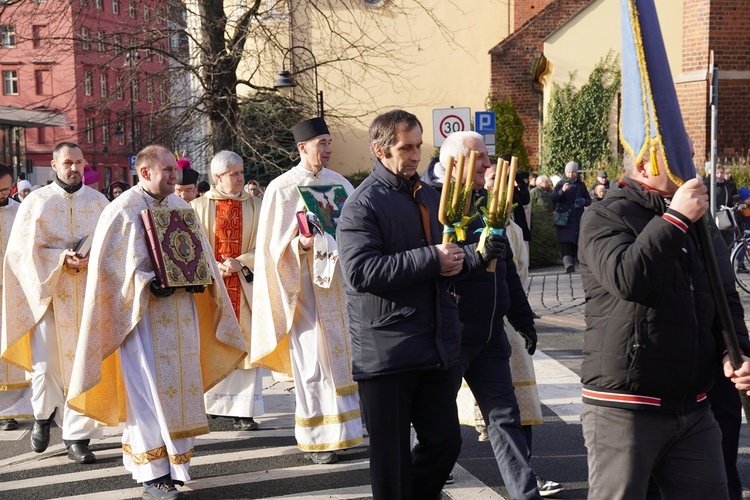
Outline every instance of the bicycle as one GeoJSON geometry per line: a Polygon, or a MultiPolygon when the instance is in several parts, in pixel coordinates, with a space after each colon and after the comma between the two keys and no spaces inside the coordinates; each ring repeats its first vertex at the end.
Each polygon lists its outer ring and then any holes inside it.
{"type": "Polygon", "coordinates": [[[750,293],[750,271],[746,266],[746,262],[750,262],[750,230],[742,230],[737,220],[736,213],[746,207],[742,204],[736,204],[732,207],[723,206],[719,207],[719,211],[727,212],[732,225],[732,229],[734,233],[734,237],[732,241],[729,245],[730,253],[730,259],[735,280],[739,287],[747,293],[750,293]]]}

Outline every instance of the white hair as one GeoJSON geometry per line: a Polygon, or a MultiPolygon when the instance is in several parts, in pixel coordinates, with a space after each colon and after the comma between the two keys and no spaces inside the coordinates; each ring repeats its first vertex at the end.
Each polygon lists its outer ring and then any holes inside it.
{"type": "Polygon", "coordinates": [[[448,136],[440,147],[440,163],[444,166],[447,162],[449,157],[453,157],[456,161],[460,155],[469,156],[470,150],[466,143],[468,139],[475,139],[479,141],[483,141],[483,136],[476,132],[470,131],[462,131],[460,132],[454,132],[448,136]]]}
{"type": "Polygon", "coordinates": [[[223,150],[216,154],[211,161],[210,166],[212,177],[219,176],[229,171],[229,165],[238,165],[243,166],[244,164],[243,160],[237,153],[227,150],[223,150]]]}

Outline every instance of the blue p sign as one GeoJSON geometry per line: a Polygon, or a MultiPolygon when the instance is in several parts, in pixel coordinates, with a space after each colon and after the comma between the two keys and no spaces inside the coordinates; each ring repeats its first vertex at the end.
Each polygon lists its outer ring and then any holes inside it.
{"type": "Polygon", "coordinates": [[[493,134],[495,131],[496,121],[495,113],[491,111],[486,111],[482,112],[475,112],[475,132],[482,134],[493,134]]]}

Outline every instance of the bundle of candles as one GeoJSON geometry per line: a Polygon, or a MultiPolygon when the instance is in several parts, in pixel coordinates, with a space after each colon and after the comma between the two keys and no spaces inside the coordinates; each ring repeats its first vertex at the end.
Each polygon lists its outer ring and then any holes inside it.
{"type": "Polygon", "coordinates": [[[456,175],[453,179],[454,158],[449,156],[445,166],[445,174],[439,209],[439,220],[444,226],[443,243],[465,240],[465,228],[472,218],[469,214],[473,185],[473,179],[475,172],[477,151],[470,151],[468,171],[464,182],[464,175],[465,155],[459,155],[456,170],[456,175]]]}
{"type": "MultiPolygon", "coordinates": [[[[515,177],[517,166],[517,157],[513,156],[510,163],[502,159],[498,159],[497,171],[492,191],[488,193],[488,201],[487,208],[482,209],[485,222],[485,227],[480,238],[477,248],[477,251],[481,252],[485,241],[488,236],[492,234],[497,234],[502,235],[510,220],[514,190],[515,190],[515,177]]],[[[494,272],[495,268],[495,262],[494,260],[487,264],[487,271],[494,272]]]]}

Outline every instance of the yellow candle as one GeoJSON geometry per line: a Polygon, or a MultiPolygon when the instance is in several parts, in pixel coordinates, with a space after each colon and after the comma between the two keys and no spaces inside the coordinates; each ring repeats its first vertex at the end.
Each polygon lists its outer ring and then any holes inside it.
{"type": "Polygon", "coordinates": [[[449,156],[445,168],[445,173],[441,195],[438,214],[440,222],[444,225],[449,225],[446,216],[448,199],[450,191],[451,180],[454,163],[454,158],[449,156]]]}
{"type": "Polygon", "coordinates": [[[515,175],[517,167],[517,157],[513,156],[510,163],[510,169],[508,173],[508,188],[506,198],[506,205],[504,213],[505,213],[506,217],[510,217],[510,211],[512,204],[515,187],[515,175]]]}
{"type": "Polygon", "coordinates": [[[458,158],[455,181],[455,185],[453,194],[452,205],[452,210],[455,215],[458,211],[458,206],[459,200],[463,185],[463,177],[464,169],[465,157],[462,153],[458,158]]]}
{"type": "Polygon", "coordinates": [[[465,192],[466,198],[464,210],[464,215],[468,214],[472,196],[473,186],[473,178],[475,174],[476,168],[476,160],[477,152],[472,150],[470,153],[469,160],[468,170],[466,178],[465,192]]]}

